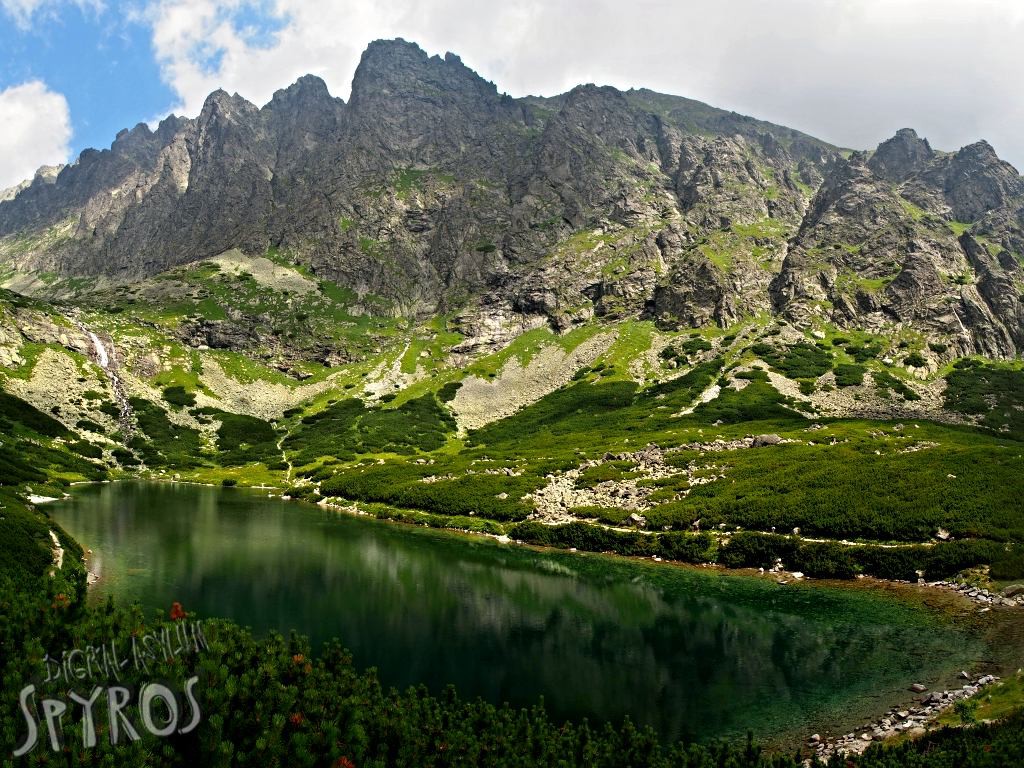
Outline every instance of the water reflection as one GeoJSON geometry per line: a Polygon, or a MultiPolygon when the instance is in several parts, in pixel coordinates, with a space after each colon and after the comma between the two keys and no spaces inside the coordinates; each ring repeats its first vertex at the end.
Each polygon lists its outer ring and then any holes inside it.
{"type": "Polygon", "coordinates": [[[937,679],[967,664],[979,647],[920,611],[864,591],[778,586],[754,579],[564,553],[539,553],[494,542],[353,518],[244,491],[161,484],[124,483],[83,488],[70,501],[50,509],[55,518],[93,552],[93,566],[102,577],[96,592],[164,609],[175,599],[203,614],[230,617],[259,631],[299,629],[317,644],[340,636],[361,665],[378,667],[384,683],[397,686],[422,683],[437,691],[450,682],[465,695],[524,706],[542,695],[555,716],[618,720],[627,715],[667,736],[713,736],[800,729],[879,707],[872,697],[898,697],[910,679],[937,679]]]}

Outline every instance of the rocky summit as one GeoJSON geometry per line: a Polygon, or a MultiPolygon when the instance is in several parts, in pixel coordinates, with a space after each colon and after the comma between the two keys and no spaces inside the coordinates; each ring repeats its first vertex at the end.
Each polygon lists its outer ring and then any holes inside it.
{"type": "Polygon", "coordinates": [[[8,288],[53,299],[135,283],[175,268],[236,251],[255,258],[273,249],[318,277],[350,291],[363,312],[416,320],[450,315],[467,339],[464,351],[499,347],[524,329],[546,325],[560,333],[597,318],[653,320],[662,331],[712,325],[723,327],[762,314],[807,327],[817,321],[875,332],[912,327],[932,343],[934,364],[967,354],[1014,358],[1024,345],[1024,179],[982,140],[953,153],[939,151],[907,128],[872,151],[846,151],[797,131],[675,96],[583,84],[560,96],[511,98],[464,65],[456,54],[429,57],[415,43],[374,41],[361,57],[348,103],[331,96],[322,80],[306,75],[261,107],[219,90],[209,96],[197,118],[166,117],[154,131],[143,124],[121,132],[107,151],[86,150],[72,166],[41,170],[31,182],[0,195],[0,275],[8,288]]]}

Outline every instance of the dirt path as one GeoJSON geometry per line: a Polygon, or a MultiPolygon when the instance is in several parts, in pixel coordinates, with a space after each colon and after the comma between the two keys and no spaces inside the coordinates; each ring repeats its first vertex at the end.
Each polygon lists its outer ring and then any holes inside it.
{"type": "Polygon", "coordinates": [[[61,570],[63,565],[65,552],[56,533],[51,529],[49,533],[53,543],[54,563],[56,570],[61,570]]]}

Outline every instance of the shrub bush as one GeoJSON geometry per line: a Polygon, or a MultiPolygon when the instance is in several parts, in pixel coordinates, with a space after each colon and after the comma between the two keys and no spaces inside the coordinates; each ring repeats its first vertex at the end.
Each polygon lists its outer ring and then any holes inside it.
{"type": "Polygon", "coordinates": [[[834,370],[836,379],[837,386],[842,387],[858,386],[862,384],[864,379],[865,370],[864,366],[853,364],[843,364],[836,365],[834,370]]]}
{"type": "Polygon", "coordinates": [[[1024,579],[1024,551],[1019,551],[1015,552],[1002,554],[993,559],[991,563],[990,574],[991,578],[1001,581],[1006,581],[1024,579]]]}
{"type": "Polygon", "coordinates": [[[177,385],[168,387],[163,390],[163,397],[165,401],[178,408],[195,406],[196,402],[194,394],[187,392],[182,386],[177,385]]]}

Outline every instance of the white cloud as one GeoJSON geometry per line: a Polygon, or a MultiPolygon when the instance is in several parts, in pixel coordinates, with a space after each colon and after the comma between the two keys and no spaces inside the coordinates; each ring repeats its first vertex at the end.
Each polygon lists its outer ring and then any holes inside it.
{"type": "Polygon", "coordinates": [[[89,9],[99,13],[104,7],[103,0],[0,0],[0,10],[4,11],[14,22],[16,26],[23,30],[29,28],[38,15],[57,12],[62,6],[73,5],[83,9],[89,9]]]}
{"type": "Polygon", "coordinates": [[[67,162],[70,151],[69,142],[72,133],[69,108],[64,95],[49,90],[43,82],[35,80],[0,91],[0,153],[0,190],[12,186],[32,176],[40,166],[67,162]]]}
{"type": "Polygon", "coordinates": [[[153,45],[165,79],[181,98],[176,110],[196,115],[207,93],[220,86],[260,103],[307,71],[324,77],[333,93],[347,98],[351,76],[365,45],[372,39],[400,36],[417,42],[431,53],[454,52],[501,89],[515,95],[560,93],[581,82],[645,87],[686,96],[799,128],[841,145],[870,147],[905,125],[916,128],[939,148],[954,148],[985,137],[1006,157],[1024,166],[1024,136],[1017,128],[1024,119],[1024,92],[1016,81],[1024,68],[1024,4],[1013,0],[760,0],[508,0],[500,4],[466,0],[263,0],[165,0],[151,4],[145,15],[153,30],[153,45]],[[282,27],[268,40],[255,42],[245,28],[255,18],[276,20],[282,27]]]}

